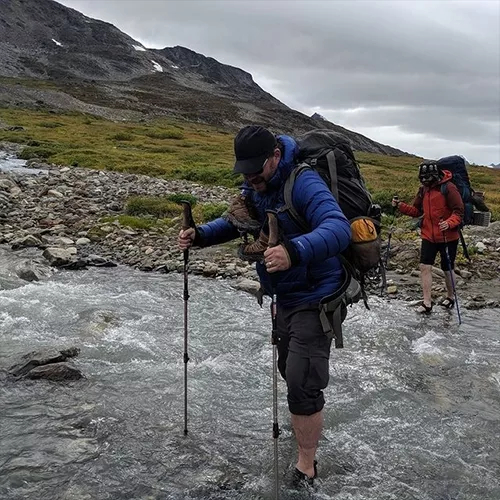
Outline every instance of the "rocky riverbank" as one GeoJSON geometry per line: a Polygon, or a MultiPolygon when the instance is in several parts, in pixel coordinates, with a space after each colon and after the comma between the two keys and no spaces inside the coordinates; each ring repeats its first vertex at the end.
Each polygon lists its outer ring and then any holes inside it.
{"type": "MultiPolygon", "coordinates": [[[[156,226],[146,229],[131,228],[123,225],[115,218],[123,213],[127,199],[132,196],[162,196],[179,192],[192,194],[201,203],[220,203],[228,200],[234,194],[230,189],[219,187],[207,187],[180,180],[166,180],[144,176],[47,164],[32,159],[26,166],[43,172],[35,175],[0,172],[0,243],[16,251],[29,247],[37,249],[37,256],[26,260],[13,271],[26,280],[44,279],[55,268],[77,269],[89,266],[111,266],[122,263],[144,271],[163,272],[181,272],[183,267],[183,260],[176,243],[180,220],[174,219],[169,226],[156,226]]],[[[496,307],[500,305],[499,275],[500,263],[500,222],[495,222],[489,228],[473,227],[466,229],[466,238],[473,254],[472,263],[459,264],[457,282],[463,306],[471,308],[496,307]]],[[[192,249],[190,260],[190,272],[210,277],[232,279],[236,287],[255,293],[257,287],[254,266],[237,259],[234,244],[206,249],[192,249]]],[[[398,228],[392,238],[386,297],[413,301],[420,297],[418,270],[419,240],[408,239],[398,228]]],[[[442,272],[436,267],[434,292],[437,301],[444,291],[442,272]]]]}

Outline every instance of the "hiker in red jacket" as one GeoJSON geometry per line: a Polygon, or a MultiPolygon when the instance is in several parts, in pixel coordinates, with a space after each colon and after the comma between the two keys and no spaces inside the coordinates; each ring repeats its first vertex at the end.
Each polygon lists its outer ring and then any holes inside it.
{"type": "Polygon", "coordinates": [[[420,261],[420,269],[423,294],[423,301],[416,311],[423,314],[430,314],[433,306],[431,298],[432,276],[432,268],[438,251],[441,257],[441,268],[445,274],[447,297],[440,303],[444,307],[450,309],[454,307],[452,276],[459,238],[459,228],[464,212],[464,207],[462,199],[455,185],[451,180],[452,176],[451,172],[441,169],[434,163],[425,162],[419,166],[419,179],[422,185],[412,205],[407,204],[394,197],[391,204],[403,214],[413,217],[422,217],[421,232],[422,239],[420,261]],[[446,254],[446,245],[448,249],[450,261],[449,263],[446,254]],[[442,191],[442,186],[447,183],[446,189],[442,191]]]}

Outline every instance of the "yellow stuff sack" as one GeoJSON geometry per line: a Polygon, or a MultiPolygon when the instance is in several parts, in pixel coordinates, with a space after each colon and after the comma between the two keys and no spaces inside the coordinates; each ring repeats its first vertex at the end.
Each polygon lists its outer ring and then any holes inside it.
{"type": "Polygon", "coordinates": [[[346,253],[348,260],[363,273],[375,268],[379,264],[380,260],[381,241],[378,230],[379,224],[376,220],[366,217],[361,216],[351,220],[351,241],[346,253]]]}
{"type": "Polygon", "coordinates": [[[351,224],[351,239],[353,243],[357,243],[368,242],[374,241],[378,236],[377,230],[373,221],[368,218],[364,218],[360,217],[353,220],[351,224]]]}

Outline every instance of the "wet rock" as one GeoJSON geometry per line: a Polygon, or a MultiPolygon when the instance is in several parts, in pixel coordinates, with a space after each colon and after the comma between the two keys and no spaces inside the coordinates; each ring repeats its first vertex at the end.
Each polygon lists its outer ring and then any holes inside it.
{"type": "Polygon", "coordinates": [[[10,374],[16,377],[20,377],[25,375],[33,369],[37,367],[51,364],[64,362],[69,358],[75,357],[79,354],[80,350],[74,346],[69,348],[60,350],[51,350],[35,351],[22,356],[22,361],[9,369],[10,374]]]}
{"type": "Polygon", "coordinates": [[[73,270],[86,269],[88,264],[86,259],[82,258],[73,258],[71,261],[66,264],[59,266],[60,267],[67,270],[73,270]]]}
{"type": "Polygon", "coordinates": [[[42,264],[34,261],[27,260],[16,266],[15,271],[18,277],[24,280],[29,282],[38,281],[45,278],[48,278],[52,273],[50,269],[42,264]]]}
{"type": "Polygon", "coordinates": [[[83,376],[80,370],[70,364],[64,363],[53,363],[47,365],[35,367],[26,374],[26,377],[30,379],[43,379],[55,381],[76,380],[81,379],[83,376]]]}
{"type": "Polygon", "coordinates": [[[87,265],[91,266],[100,267],[116,267],[117,265],[116,263],[108,259],[98,255],[90,254],[86,259],[86,261],[87,265]]]}
{"type": "Polygon", "coordinates": [[[251,294],[255,296],[259,295],[260,289],[260,284],[258,281],[247,279],[240,279],[242,280],[238,280],[234,285],[234,288],[251,294]]]}

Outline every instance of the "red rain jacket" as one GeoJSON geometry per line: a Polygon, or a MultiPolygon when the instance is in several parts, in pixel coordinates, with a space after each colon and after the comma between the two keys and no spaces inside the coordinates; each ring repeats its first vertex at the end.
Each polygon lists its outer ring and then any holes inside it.
{"type": "Polygon", "coordinates": [[[451,180],[452,176],[451,172],[444,170],[444,177],[440,182],[429,187],[425,186],[421,187],[412,205],[401,202],[398,204],[398,208],[401,213],[413,217],[419,217],[423,215],[421,230],[421,238],[434,243],[440,243],[444,242],[444,237],[442,232],[439,228],[439,222],[442,220],[448,222],[450,227],[446,232],[446,241],[455,241],[459,239],[459,226],[462,220],[464,213],[464,205],[461,197],[456,187],[451,180]],[[446,195],[442,194],[441,189],[442,185],[447,182],[446,195]]]}

